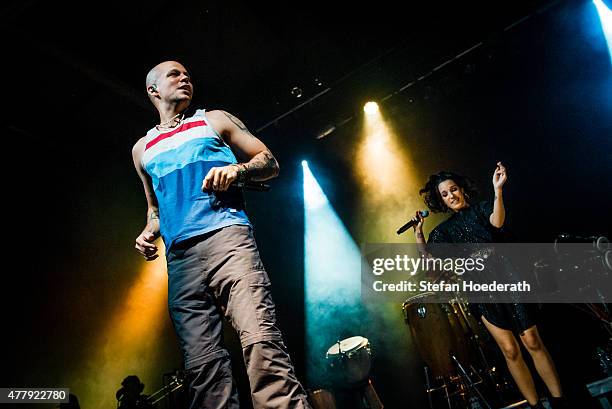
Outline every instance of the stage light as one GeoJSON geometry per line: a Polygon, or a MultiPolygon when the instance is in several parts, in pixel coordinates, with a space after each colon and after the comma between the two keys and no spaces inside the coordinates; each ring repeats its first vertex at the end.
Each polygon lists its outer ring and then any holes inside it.
{"type": "Polygon", "coordinates": [[[291,89],[291,94],[296,98],[301,98],[303,94],[303,92],[301,88],[297,86],[296,86],[291,89]]]}
{"type": "Polygon", "coordinates": [[[304,183],[303,187],[304,195],[304,203],[305,209],[314,210],[326,205],[329,205],[328,200],[326,196],[323,192],[311,173],[307,162],[302,160],[302,164],[304,173],[304,183]]]}
{"type": "MultiPolygon", "coordinates": [[[[377,110],[363,116],[363,129],[357,140],[355,156],[351,158],[354,165],[355,179],[359,185],[359,192],[353,199],[358,217],[352,229],[358,241],[364,243],[415,243],[415,238],[411,231],[401,236],[396,235],[397,229],[415,215],[416,210],[425,208],[418,191],[426,179],[421,174],[413,155],[417,155],[416,135],[411,135],[417,128],[404,118],[402,124],[402,135],[398,135],[392,121],[385,117],[384,105],[377,110]]],[[[404,322],[397,303],[387,302],[369,302],[363,304],[362,319],[364,330],[361,334],[370,340],[373,349],[395,345],[403,345],[394,352],[396,360],[388,363],[387,371],[393,372],[422,370],[412,357],[416,354],[416,346],[404,322]]],[[[442,219],[434,215],[425,226],[426,233],[442,219]]],[[[422,162],[439,160],[419,155],[418,160],[422,162]]]]}
{"type": "Polygon", "coordinates": [[[371,115],[375,114],[379,111],[379,107],[377,103],[372,101],[368,102],[364,105],[364,111],[367,115],[371,115]]]}
{"type": "MultiPolygon", "coordinates": [[[[83,407],[98,409],[113,407],[118,405],[113,392],[120,388],[121,381],[128,375],[137,374],[143,382],[150,387],[158,382],[158,375],[157,361],[161,354],[159,342],[167,317],[167,277],[164,257],[160,256],[155,262],[143,262],[142,269],[126,295],[122,295],[118,301],[116,312],[109,314],[107,324],[102,326],[96,341],[90,345],[89,355],[83,362],[83,366],[71,375],[71,390],[80,391],[79,398],[83,407]]],[[[165,250],[162,243],[158,253],[164,255],[165,250]]]]}
{"type": "Polygon", "coordinates": [[[610,57],[612,63],[612,10],[606,6],[602,0],[592,0],[598,12],[604,36],[605,36],[607,43],[610,57]]]}
{"type": "Polygon", "coordinates": [[[309,382],[318,380],[320,375],[326,371],[325,351],[337,341],[339,336],[346,331],[353,332],[358,328],[363,317],[359,312],[361,276],[360,252],[348,231],[336,213],[310,169],[306,161],[302,161],[303,171],[304,215],[304,293],[306,324],[306,375],[309,382]]]}
{"type": "Polygon", "coordinates": [[[404,135],[401,142],[390,123],[385,118],[382,111],[378,110],[370,114],[364,115],[362,134],[358,142],[355,161],[355,173],[360,184],[361,192],[360,196],[355,202],[359,207],[359,214],[376,214],[375,218],[361,218],[359,237],[366,241],[381,242],[394,242],[407,240],[396,236],[395,231],[407,219],[413,216],[415,211],[424,206],[418,194],[422,178],[417,171],[413,160],[410,156],[409,135],[404,135]]]}

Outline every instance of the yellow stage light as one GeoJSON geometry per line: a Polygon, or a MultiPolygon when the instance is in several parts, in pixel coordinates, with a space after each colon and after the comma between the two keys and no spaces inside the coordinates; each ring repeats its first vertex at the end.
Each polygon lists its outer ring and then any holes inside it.
{"type": "Polygon", "coordinates": [[[366,103],[362,135],[358,142],[355,171],[361,186],[361,198],[358,203],[360,213],[374,216],[360,218],[360,240],[367,242],[409,242],[415,239],[409,235],[398,237],[395,232],[406,220],[413,216],[415,211],[424,207],[418,193],[422,178],[418,173],[410,154],[409,140],[406,135],[398,136],[389,121],[385,119],[377,104],[372,102],[370,106],[366,103]]]}
{"type": "Polygon", "coordinates": [[[372,115],[378,112],[379,111],[379,107],[377,103],[372,101],[368,102],[364,105],[364,112],[369,115],[372,115]]]}
{"type": "MultiPolygon", "coordinates": [[[[89,354],[81,368],[71,376],[71,390],[76,391],[83,407],[94,409],[102,409],[116,406],[115,391],[121,387],[120,383],[128,375],[137,375],[150,389],[158,380],[159,375],[158,360],[161,354],[159,340],[167,319],[167,275],[163,255],[153,262],[144,262],[141,271],[125,297],[118,301],[116,311],[110,313],[106,323],[101,327],[98,339],[90,345],[89,354]]],[[[163,244],[161,243],[159,253],[164,254],[163,244]]]]}

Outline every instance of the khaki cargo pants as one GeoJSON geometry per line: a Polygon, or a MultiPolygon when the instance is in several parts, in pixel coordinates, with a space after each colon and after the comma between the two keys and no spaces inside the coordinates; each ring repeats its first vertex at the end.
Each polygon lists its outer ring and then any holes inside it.
{"type": "Polygon", "coordinates": [[[201,236],[178,243],[167,254],[169,285],[169,307],[170,315],[181,345],[187,372],[191,374],[189,388],[192,409],[239,408],[238,395],[232,375],[229,354],[222,344],[222,317],[226,318],[238,333],[241,343],[255,409],[310,408],[306,400],[306,395],[295,374],[279,330],[275,324],[275,308],[270,291],[270,282],[261,262],[251,228],[245,225],[232,225],[201,236]]]}

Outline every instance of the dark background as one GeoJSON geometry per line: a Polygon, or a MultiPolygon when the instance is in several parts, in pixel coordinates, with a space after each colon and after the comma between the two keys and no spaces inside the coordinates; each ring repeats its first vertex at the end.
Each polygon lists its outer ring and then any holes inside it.
{"type": "MultiPolygon", "coordinates": [[[[283,169],[269,194],[248,194],[249,207],[263,259],[273,280],[280,321],[300,377],[304,373],[303,284],[303,210],[300,160],[307,159],[321,174],[323,188],[350,232],[360,217],[352,203],[360,182],[352,174],[353,137],[361,127],[361,108],[368,99],[381,99],[416,81],[380,105],[398,133],[408,141],[423,175],[448,168],[473,177],[487,196],[493,166],[499,159],[508,166],[510,178],[505,191],[509,225],[522,241],[552,241],[558,233],[611,235],[612,72],[610,58],[595,9],[591,1],[543,1],[420,3],[398,5],[384,1],[359,6],[316,2],[281,3],[188,1],[179,3],[158,0],[145,2],[63,3],[32,1],[5,3],[0,11],[3,57],[2,65],[4,168],[4,267],[3,302],[5,386],[54,385],[66,367],[78,368],[84,340],[95,336],[99,320],[126,292],[140,262],[132,246],[144,223],[145,201],[130,158],[132,144],[159,120],[145,95],[144,78],[150,68],[166,58],[181,61],[192,73],[196,91],[193,105],[233,112],[272,149],[283,169]],[[353,118],[324,139],[314,139],[323,128],[353,118]],[[433,68],[482,41],[482,45],[431,74],[433,68]],[[290,92],[295,86],[302,90],[300,99],[290,92]]],[[[543,328],[566,383],[575,389],[600,375],[590,362],[593,347],[606,338],[595,321],[571,306],[545,306],[543,328]]],[[[390,408],[423,404],[421,373],[389,373],[383,364],[394,359],[393,349],[379,351],[373,375],[384,403],[390,408]]],[[[180,366],[173,334],[168,325],[166,362],[180,366]]],[[[249,396],[243,373],[236,371],[243,396],[249,396]]],[[[357,244],[369,238],[354,237],[357,244]]]]}

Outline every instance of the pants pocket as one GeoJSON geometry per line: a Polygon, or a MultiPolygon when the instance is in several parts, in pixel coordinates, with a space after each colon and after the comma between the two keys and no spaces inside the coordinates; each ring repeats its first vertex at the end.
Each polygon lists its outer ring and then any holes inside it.
{"type": "Polygon", "coordinates": [[[260,324],[266,326],[275,324],[276,317],[275,312],[275,307],[271,293],[271,284],[266,271],[260,270],[247,275],[248,285],[251,297],[257,318],[260,324]]]}

